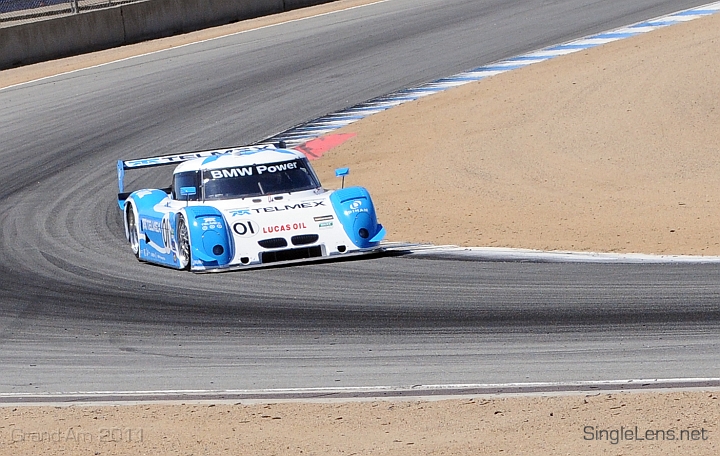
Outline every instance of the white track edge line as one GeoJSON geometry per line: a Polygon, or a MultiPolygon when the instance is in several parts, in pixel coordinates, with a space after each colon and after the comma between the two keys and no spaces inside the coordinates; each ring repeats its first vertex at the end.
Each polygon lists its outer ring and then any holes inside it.
{"type": "Polygon", "coordinates": [[[593,394],[638,393],[680,391],[720,391],[720,385],[697,386],[701,383],[720,384],[720,378],[708,377],[692,378],[667,378],[633,379],[557,382],[520,382],[473,384],[440,384],[396,386],[291,388],[244,390],[167,390],[72,392],[64,393],[0,393],[0,400],[18,400],[18,402],[0,402],[0,408],[14,406],[70,405],[75,406],[93,404],[102,405],[159,402],[188,403],[216,403],[220,402],[237,403],[312,402],[352,402],[382,400],[387,401],[428,400],[443,400],[463,397],[548,396],[557,396],[571,394],[593,394]],[[348,397],[334,398],[329,395],[341,393],[348,394],[371,394],[363,397],[348,397]],[[28,399],[44,399],[48,402],[21,402],[28,399]],[[294,395],[315,395],[319,397],[291,397],[294,395]],[[241,396],[224,400],[223,395],[241,396]],[[101,399],[109,396],[117,399],[106,401],[101,399]],[[487,390],[487,392],[471,392],[471,390],[487,390]],[[556,390],[532,391],[543,388],[556,390]],[[407,393],[391,396],[387,393],[407,393]],[[258,397],[242,398],[242,395],[258,397]],[[503,391],[513,389],[520,391],[503,391]]]}
{"type": "Polygon", "coordinates": [[[439,246],[404,243],[388,243],[385,247],[386,251],[408,252],[414,255],[423,255],[430,256],[439,254],[470,258],[475,258],[479,261],[485,260],[508,261],[534,261],[594,263],[611,263],[628,264],[643,263],[666,264],[676,263],[697,264],[720,264],[720,256],[684,255],[630,253],[589,252],[585,251],[548,251],[518,248],[500,247],[464,247],[452,245],[443,245],[439,246]]]}

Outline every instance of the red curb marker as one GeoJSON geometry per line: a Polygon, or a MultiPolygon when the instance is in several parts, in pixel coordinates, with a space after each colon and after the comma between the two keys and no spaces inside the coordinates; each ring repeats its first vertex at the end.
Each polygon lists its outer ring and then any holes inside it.
{"type": "Polygon", "coordinates": [[[357,135],[355,133],[347,133],[343,134],[337,134],[329,135],[314,139],[294,148],[305,154],[309,160],[314,160],[320,158],[325,153],[335,147],[336,147],[357,135]]]}

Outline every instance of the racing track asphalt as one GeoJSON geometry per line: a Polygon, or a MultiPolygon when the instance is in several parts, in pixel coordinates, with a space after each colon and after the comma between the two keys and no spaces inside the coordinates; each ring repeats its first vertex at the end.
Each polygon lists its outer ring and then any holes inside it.
{"type": "MultiPolygon", "coordinates": [[[[117,159],[255,142],[293,125],[374,97],[534,49],[698,5],[703,1],[528,1],[392,0],[379,4],[237,35],[0,90],[0,349],[0,393],[272,388],[561,381],[718,376],[720,265],[629,265],[469,262],[408,255],[199,276],[136,263],[123,239],[120,215],[115,204],[115,163],[117,159]]],[[[145,176],[142,184],[165,185],[161,177],[145,176]]]]}

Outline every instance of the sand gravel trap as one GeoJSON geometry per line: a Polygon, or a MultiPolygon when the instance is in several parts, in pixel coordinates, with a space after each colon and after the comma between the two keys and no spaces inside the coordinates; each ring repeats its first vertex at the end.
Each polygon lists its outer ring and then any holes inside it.
{"type": "Polygon", "coordinates": [[[258,405],[145,405],[106,407],[36,408],[25,407],[4,409],[0,425],[0,454],[16,456],[61,455],[405,455],[593,455],[600,454],[646,456],[669,455],[716,455],[720,453],[719,404],[717,392],[676,393],[662,394],[611,394],[544,397],[470,398],[434,402],[294,403],[258,405]]]}
{"type": "MultiPolygon", "coordinates": [[[[393,240],[487,246],[683,254],[720,254],[720,195],[720,127],[720,14],[508,73],[399,107],[345,128],[357,136],[315,162],[325,182],[332,181],[331,170],[340,165],[352,165],[351,183],[369,186],[377,201],[382,219],[393,240]]],[[[0,408],[0,455],[197,455],[238,454],[451,455],[508,454],[719,455],[718,395],[711,392],[668,393],[486,399],[480,398],[433,402],[241,405],[145,405],[114,407],[0,408]]],[[[66,69],[78,62],[63,61],[0,73],[0,85],[41,74],[51,67],[66,69]]]]}
{"type": "Polygon", "coordinates": [[[558,250],[720,255],[720,47],[720,14],[520,69],[409,103],[350,125],[339,132],[355,132],[358,136],[327,154],[317,164],[324,182],[331,180],[333,167],[352,164],[351,183],[369,186],[391,240],[474,246],[495,246],[558,250]]]}

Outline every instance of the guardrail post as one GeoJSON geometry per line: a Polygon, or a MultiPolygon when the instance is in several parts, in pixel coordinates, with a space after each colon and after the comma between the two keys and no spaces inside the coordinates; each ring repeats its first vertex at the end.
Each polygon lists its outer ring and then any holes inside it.
{"type": "Polygon", "coordinates": [[[71,12],[75,14],[79,13],[79,9],[78,0],[70,0],[70,4],[71,12]]]}

